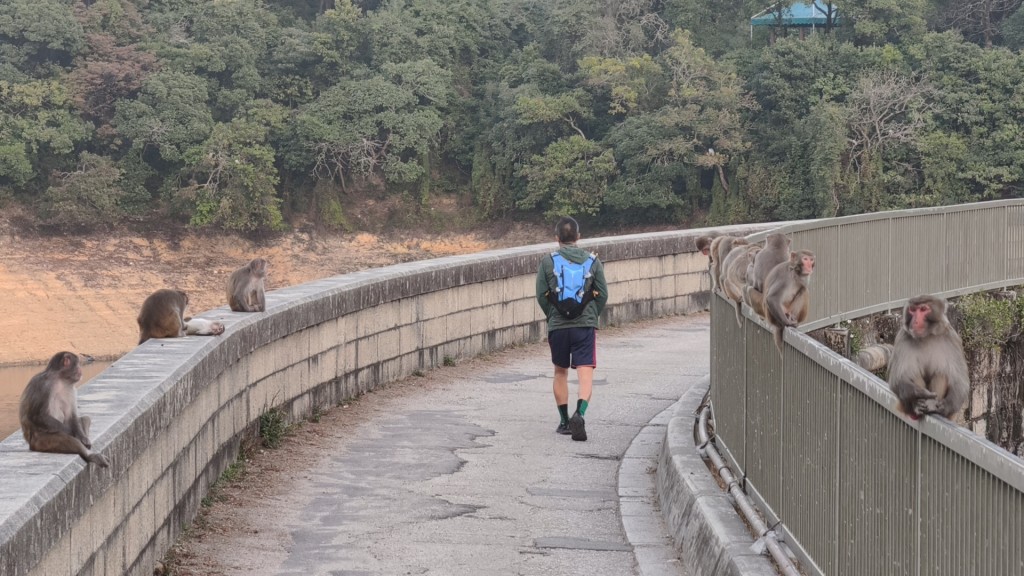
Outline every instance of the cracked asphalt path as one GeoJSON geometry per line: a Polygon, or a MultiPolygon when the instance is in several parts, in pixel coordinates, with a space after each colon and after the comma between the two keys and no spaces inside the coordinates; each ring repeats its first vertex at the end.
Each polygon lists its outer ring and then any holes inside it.
{"type": "MultiPolygon", "coordinates": [[[[554,432],[557,416],[551,393],[551,367],[546,343],[527,346],[435,371],[364,396],[352,406],[365,414],[349,419],[342,408],[325,415],[323,441],[311,452],[320,455],[303,470],[292,461],[257,497],[226,503],[230,528],[208,531],[189,554],[209,557],[206,573],[345,576],[417,574],[460,575],[666,575],[683,573],[657,511],[651,475],[667,416],[658,417],[710,369],[707,315],[662,319],[599,332],[594,395],[586,416],[588,442],[575,442],[554,432]],[[619,475],[626,459],[641,473],[619,475]],[[624,457],[631,445],[645,460],[624,457]],[[629,535],[623,527],[624,516],[635,527],[629,535]]],[[[575,374],[570,375],[571,408],[575,405],[575,374]]],[[[247,481],[261,483],[263,475],[247,481]]]]}

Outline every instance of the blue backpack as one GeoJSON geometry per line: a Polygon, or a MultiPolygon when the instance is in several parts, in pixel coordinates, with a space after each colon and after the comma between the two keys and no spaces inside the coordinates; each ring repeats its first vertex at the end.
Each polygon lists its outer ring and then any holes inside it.
{"type": "Polygon", "coordinates": [[[595,292],[589,288],[592,283],[591,268],[596,258],[593,253],[582,263],[575,263],[565,258],[556,251],[551,254],[557,286],[548,290],[546,296],[563,317],[571,320],[580,316],[589,302],[595,298],[595,292]]]}

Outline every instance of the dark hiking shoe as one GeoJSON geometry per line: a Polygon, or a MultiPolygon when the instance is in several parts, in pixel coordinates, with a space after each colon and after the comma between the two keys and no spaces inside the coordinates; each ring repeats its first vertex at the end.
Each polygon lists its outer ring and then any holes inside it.
{"type": "Polygon", "coordinates": [[[577,410],[570,419],[568,423],[569,430],[571,431],[571,438],[575,441],[586,441],[587,437],[584,419],[577,410]]]}
{"type": "Polygon", "coordinates": [[[572,433],[567,423],[560,423],[556,429],[556,433],[564,435],[568,435],[572,433]]]}

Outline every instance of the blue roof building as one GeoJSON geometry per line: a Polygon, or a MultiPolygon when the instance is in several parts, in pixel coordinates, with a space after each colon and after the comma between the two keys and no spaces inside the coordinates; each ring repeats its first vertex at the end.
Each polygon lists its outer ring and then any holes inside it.
{"type": "MultiPolygon", "coordinates": [[[[750,19],[751,33],[752,38],[754,27],[789,28],[798,28],[802,38],[807,30],[815,31],[819,28],[829,32],[832,27],[840,25],[841,21],[837,7],[829,2],[817,2],[812,0],[808,2],[798,1],[794,3],[779,2],[767,8],[750,19]]],[[[774,39],[774,31],[771,38],[774,39]]]]}

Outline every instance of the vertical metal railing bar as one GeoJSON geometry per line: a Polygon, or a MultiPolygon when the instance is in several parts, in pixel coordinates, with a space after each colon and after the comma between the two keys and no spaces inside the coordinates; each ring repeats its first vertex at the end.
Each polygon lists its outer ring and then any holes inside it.
{"type": "Polygon", "coordinates": [[[836,496],[833,507],[834,511],[833,542],[834,569],[838,571],[840,564],[840,506],[841,502],[840,479],[844,472],[841,449],[843,445],[843,437],[840,416],[843,408],[841,387],[836,392],[835,412],[833,420],[835,427],[835,436],[836,440],[835,447],[835,467],[836,473],[833,480],[833,484],[836,496]]]}
{"type": "Polygon", "coordinates": [[[921,497],[921,469],[922,465],[921,442],[921,430],[918,430],[918,434],[914,435],[915,444],[918,449],[918,465],[915,466],[918,471],[918,478],[914,484],[917,492],[913,507],[913,511],[915,519],[914,526],[914,540],[913,563],[919,568],[914,572],[915,576],[921,576],[921,532],[922,528],[921,513],[922,502],[921,497]]]}
{"type": "Polygon", "coordinates": [[[892,292],[892,272],[894,264],[893,261],[893,252],[892,248],[893,242],[893,233],[892,229],[893,223],[893,218],[890,217],[886,219],[887,223],[888,238],[889,242],[887,242],[888,247],[887,250],[888,271],[887,286],[887,301],[892,301],[894,298],[892,292]]]}
{"type": "Polygon", "coordinates": [[[776,476],[777,480],[779,500],[774,505],[781,519],[785,513],[783,505],[785,501],[785,479],[784,475],[785,463],[784,453],[785,443],[785,427],[784,425],[786,412],[785,407],[787,370],[786,353],[789,349],[789,345],[784,340],[783,345],[782,358],[780,362],[779,391],[779,409],[777,412],[778,423],[777,427],[778,435],[778,454],[777,456],[778,468],[776,476]]]}
{"type": "Polygon", "coordinates": [[[747,428],[749,420],[749,408],[748,404],[749,396],[749,368],[747,360],[750,354],[749,343],[750,322],[746,317],[741,315],[742,321],[742,344],[744,357],[742,376],[742,416],[742,442],[744,458],[743,463],[743,468],[740,472],[744,485],[747,479],[746,472],[747,461],[746,457],[748,446],[746,441],[748,432],[747,428]]]}

